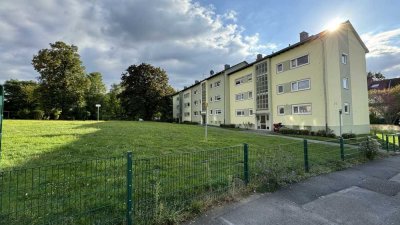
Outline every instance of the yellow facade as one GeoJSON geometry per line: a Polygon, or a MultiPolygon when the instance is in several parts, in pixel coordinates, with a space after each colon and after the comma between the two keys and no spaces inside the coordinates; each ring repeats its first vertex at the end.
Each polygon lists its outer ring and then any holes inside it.
{"type": "Polygon", "coordinates": [[[239,71],[230,75],[229,74],[230,96],[230,116],[231,124],[236,124],[242,127],[250,126],[254,128],[255,122],[255,94],[254,87],[255,79],[253,69],[253,67],[249,67],[239,71]],[[246,82],[236,85],[235,81],[242,78],[246,79],[247,75],[251,75],[251,80],[247,80],[246,82]],[[243,94],[243,99],[237,100],[235,95],[240,95],[243,94]],[[244,111],[244,115],[237,115],[237,111],[242,110],[244,111]],[[249,97],[249,92],[251,92],[252,97],[249,97]],[[250,113],[250,109],[252,112],[254,113],[250,113]]]}
{"type": "MultiPolygon", "coordinates": [[[[233,69],[228,67],[215,76],[206,79],[202,82],[207,84],[206,95],[209,107],[207,111],[210,124],[217,125],[221,123],[232,124],[241,127],[272,130],[272,123],[281,123],[288,128],[315,130],[324,130],[328,128],[339,134],[338,132],[369,133],[369,118],[366,67],[365,55],[368,51],[350,23],[345,21],[335,32],[324,31],[294,45],[265,57],[257,57],[256,61],[250,64],[243,62],[233,69]],[[265,79],[260,79],[260,65],[265,62],[267,63],[263,72],[265,79]],[[261,93],[260,84],[264,84],[264,87],[268,86],[267,95],[261,93]],[[260,99],[267,99],[267,108],[260,106],[260,99]],[[209,86],[220,80],[222,85],[217,88],[209,86]],[[221,110],[219,115],[215,114],[216,109],[221,110]],[[222,99],[215,101],[217,95],[222,99]]],[[[196,86],[180,92],[181,97],[188,92],[196,86]]],[[[189,109],[183,108],[183,115],[189,109]]],[[[174,116],[177,115],[178,110],[174,110],[174,116]]],[[[174,99],[174,106],[179,102],[174,99]]],[[[189,119],[182,115],[182,120],[189,119]]],[[[182,105],[186,103],[184,97],[182,105]]]]}

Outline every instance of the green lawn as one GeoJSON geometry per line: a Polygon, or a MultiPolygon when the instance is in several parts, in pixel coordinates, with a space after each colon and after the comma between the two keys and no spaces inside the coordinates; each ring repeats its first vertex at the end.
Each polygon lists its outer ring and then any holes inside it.
{"type": "Polygon", "coordinates": [[[135,224],[172,224],[191,214],[200,212],[210,202],[209,198],[218,199],[243,186],[244,176],[244,160],[243,143],[249,143],[249,163],[250,187],[265,190],[272,190],[282,185],[297,181],[306,177],[339,169],[360,161],[357,145],[345,147],[346,161],[341,161],[339,145],[335,143],[309,143],[308,148],[310,173],[304,173],[304,159],[303,142],[279,137],[272,137],[209,126],[208,141],[204,141],[204,127],[195,125],[186,125],[152,122],[106,121],[99,122],[89,121],[39,121],[5,120],[4,125],[2,157],[0,164],[0,221],[4,221],[8,224],[94,224],[119,224],[124,220],[127,184],[127,165],[126,152],[132,151],[134,156],[133,167],[133,195],[135,224]],[[350,160],[347,156],[355,158],[350,160]]]}

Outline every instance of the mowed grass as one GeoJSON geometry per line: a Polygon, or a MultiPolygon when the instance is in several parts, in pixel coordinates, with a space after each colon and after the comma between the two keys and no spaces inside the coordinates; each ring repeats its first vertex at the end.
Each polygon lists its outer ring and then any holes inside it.
{"type": "MultiPolygon", "coordinates": [[[[204,127],[200,126],[153,122],[111,121],[40,121],[18,120],[4,120],[1,169],[25,166],[34,166],[46,164],[73,161],[83,159],[90,159],[120,156],[131,150],[135,157],[159,156],[163,154],[187,152],[225,147],[248,143],[251,149],[258,149],[273,145],[286,144],[289,140],[277,137],[269,137],[213,127],[208,127],[208,141],[204,137],[204,127]]],[[[290,139],[289,142],[297,142],[290,139]]]]}
{"type": "MultiPolygon", "coordinates": [[[[173,224],[184,219],[187,214],[200,212],[210,196],[219,199],[237,186],[243,187],[244,173],[244,164],[243,143],[249,144],[250,190],[255,186],[259,190],[270,190],[285,184],[297,181],[306,177],[339,169],[357,163],[357,159],[344,162],[340,158],[339,144],[335,143],[309,143],[308,149],[310,173],[304,173],[303,142],[276,136],[268,136],[208,126],[208,141],[204,137],[204,127],[196,125],[187,125],[153,122],[111,121],[44,121],[6,120],[4,123],[2,157],[0,166],[0,198],[0,220],[8,224],[121,224],[126,213],[127,179],[127,166],[126,153],[131,150],[134,156],[133,177],[135,211],[133,215],[137,224],[173,224]]],[[[358,156],[357,146],[345,148],[346,155],[358,156]]]]}

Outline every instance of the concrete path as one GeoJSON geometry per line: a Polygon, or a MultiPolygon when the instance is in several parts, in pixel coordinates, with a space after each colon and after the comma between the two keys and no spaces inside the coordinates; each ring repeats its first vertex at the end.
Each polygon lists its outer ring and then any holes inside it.
{"type": "Polygon", "coordinates": [[[371,162],[345,170],[318,176],[290,186],[273,193],[253,195],[237,203],[214,209],[188,223],[194,225],[271,225],[292,224],[301,225],[322,224],[383,225],[400,225],[400,156],[395,156],[371,162]]]}

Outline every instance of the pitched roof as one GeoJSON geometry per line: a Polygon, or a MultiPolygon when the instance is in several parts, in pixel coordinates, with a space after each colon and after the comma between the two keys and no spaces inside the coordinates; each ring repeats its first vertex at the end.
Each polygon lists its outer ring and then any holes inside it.
{"type": "Polygon", "coordinates": [[[389,89],[394,87],[398,85],[400,85],[400,78],[391,78],[393,79],[389,79],[374,81],[370,82],[370,83],[368,86],[368,90],[380,90],[389,89]]]}

